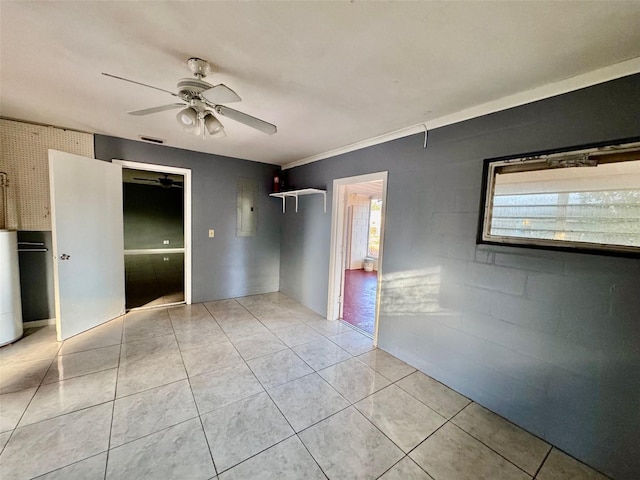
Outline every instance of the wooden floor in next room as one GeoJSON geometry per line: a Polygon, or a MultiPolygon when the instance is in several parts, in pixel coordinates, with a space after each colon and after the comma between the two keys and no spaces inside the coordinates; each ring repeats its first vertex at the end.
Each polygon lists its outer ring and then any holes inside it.
{"type": "Polygon", "coordinates": [[[377,285],[377,277],[378,273],[374,271],[368,272],[363,269],[345,270],[344,287],[344,297],[343,314],[342,319],[346,322],[371,335],[374,335],[375,323],[375,316],[377,285]]]}

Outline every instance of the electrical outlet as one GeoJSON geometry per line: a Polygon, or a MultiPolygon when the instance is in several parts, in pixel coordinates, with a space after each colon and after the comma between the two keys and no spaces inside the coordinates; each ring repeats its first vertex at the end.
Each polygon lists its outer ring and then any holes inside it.
{"type": "Polygon", "coordinates": [[[169,245],[170,243],[170,241],[168,240],[163,240],[163,244],[165,245],[169,245]]]}
{"type": "Polygon", "coordinates": [[[215,235],[214,229],[209,229],[208,233],[208,237],[210,238],[214,238],[214,234],[215,235]]]}

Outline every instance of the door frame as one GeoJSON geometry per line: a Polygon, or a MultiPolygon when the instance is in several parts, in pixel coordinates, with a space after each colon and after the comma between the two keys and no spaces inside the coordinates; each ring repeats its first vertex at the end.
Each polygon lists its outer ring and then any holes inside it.
{"type": "Polygon", "coordinates": [[[184,179],[183,189],[184,193],[184,262],[184,286],[185,304],[192,304],[192,196],[191,169],[161,165],[137,162],[117,159],[112,159],[112,162],[120,165],[124,168],[156,172],[182,175],[184,179]]]}
{"type": "Polygon", "coordinates": [[[382,200],[380,246],[378,261],[377,282],[373,344],[377,347],[378,337],[379,313],[382,277],[383,253],[387,197],[387,189],[388,171],[382,171],[373,173],[337,179],[333,181],[331,226],[329,277],[327,312],[327,320],[338,320],[341,311],[340,298],[344,277],[345,247],[344,243],[346,223],[347,191],[348,185],[382,180],[382,200]]]}

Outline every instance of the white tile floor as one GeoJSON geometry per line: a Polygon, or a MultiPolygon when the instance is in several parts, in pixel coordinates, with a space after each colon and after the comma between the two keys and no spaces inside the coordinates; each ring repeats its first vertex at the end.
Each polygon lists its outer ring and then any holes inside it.
{"type": "Polygon", "coordinates": [[[135,479],[376,479],[538,479],[542,480],[601,479],[605,477],[381,350],[374,350],[369,339],[341,323],[329,322],[279,293],[133,313],[58,344],[52,326],[33,330],[18,343],[0,349],[0,476],[1,480],[34,478],[74,480],[135,479]]]}

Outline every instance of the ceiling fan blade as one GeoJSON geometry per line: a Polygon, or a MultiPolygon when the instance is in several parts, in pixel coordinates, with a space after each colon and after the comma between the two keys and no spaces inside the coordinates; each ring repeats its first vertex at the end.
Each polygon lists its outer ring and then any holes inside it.
{"type": "Polygon", "coordinates": [[[167,90],[157,87],[146,84],[132,80],[121,77],[106,73],[103,72],[102,75],[117,79],[128,82],[143,86],[161,91],[167,93],[171,94],[170,95],[178,97],[178,95],[177,94],[167,90]]]}
{"type": "Polygon", "coordinates": [[[184,107],[187,105],[179,102],[172,104],[161,106],[144,109],[132,111],[127,112],[128,114],[137,116],[146,115],[173,109],[184,107]]]}
{"type": "Polygon", "coordinates": [[[244,124],[250,127],[261,131],[266,134],[271,135],[277,133],[277,127],[274,125],[252,116],[230,108],[223,105],[216,105],[215,111],[219,114],[244,124]]]}
{"type": "Polygon", "coordinates": [[[132,179],[136,180],[152,182],[154,182],[158,183],[160,181],[153,179],[141,178],[137,178],[135,177],[132,179]]]}
{"type": "Polygon", "coordinates": [[[238,102],[242,99],[230,88],[223,84],[220,84],[201,92],[201,96],[207,101],[214,104],[220,104],[238,102]]]}

